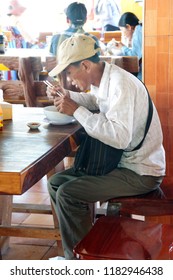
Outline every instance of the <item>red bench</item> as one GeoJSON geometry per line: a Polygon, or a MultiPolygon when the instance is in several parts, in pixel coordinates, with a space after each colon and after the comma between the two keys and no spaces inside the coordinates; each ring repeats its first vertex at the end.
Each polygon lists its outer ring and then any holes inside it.
{"type": "Polygon", "coordinates": [[[160,188],[149,193],[142,195],[133,196],[129,197],[124,197],[114,198],[109,200],[108,205],[107,214],[109,215],[113,215],[117,214],[123,216],[121,215],[131,216],[131,214],[141,215],[146,217],[147,216],[154,216],[173,215],[173,187],[171,186],[161,186],[160,188]]]}
{"type": "Polygon", "coordinates": [[[173,188],[170,186],[161,186],[161,188],[144,195],[141,195],[129,197],[121,197],[112,199],[108,201],[107,215],[99,217],[91,230],[74,248],[74,254],[81,259],[134,259],[132,260],[141,259],[173,259],[173,225],[169,225],[168,223],[172,223],[171,218],[173,214],[173,188]],[[145,216],[145,221],[142,221],[130,218],[132,214],[145,216]],[[157,223],[149,221],[148,217],[153,218],[157,217],[157,223]],[[165,219],[165,216],[169,216],[170,220],[165,219]]]}
{"type": "Polygon", "coordinates": [[[78,258],[82,260],[166,260],[173,259],[173,226],[164,224],[149,222],[145,222],[125,217],[107,216],[102,216],[97,220],[95,224],[91,230],[74,248],[74,255],[78,258]]]}

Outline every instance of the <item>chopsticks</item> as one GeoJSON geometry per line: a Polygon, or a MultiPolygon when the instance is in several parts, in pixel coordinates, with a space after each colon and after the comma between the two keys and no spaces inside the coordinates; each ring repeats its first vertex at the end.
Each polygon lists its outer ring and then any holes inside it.
{"type": "MultiPolygon", "coordinates": [[[[44,80],[46,81],[42,81],[50,88],[53,89],[54,87],[48,80],[44,80]]],[[[60,91],[56,91],[57,95],[61,97],[63,97],[63,95],[60,91]]]]}

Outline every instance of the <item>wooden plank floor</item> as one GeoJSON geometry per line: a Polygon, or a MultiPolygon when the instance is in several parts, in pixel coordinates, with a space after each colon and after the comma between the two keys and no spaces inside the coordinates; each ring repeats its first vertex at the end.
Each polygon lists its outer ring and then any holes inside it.
{"type": "MultiPolygon", "coordinates": [[[[63,252],[60,240],[57,245],[57,241],[44,239],[10,237],[10,244],[9,248],[6,253],[2,255],[2,260],[46,260],[50,258],[58,255],[63,257],[63,252]]],[[[13,203],[26,203],[45,204],[50,205],[50,201],[49,196],[47,189],[47,178],[46,176],[35,185],[27,192],[20,196],[14,196],[13,203]]],[[[34,225],[44,227],[44,226],[49,227],[53,227],[53,219],[52,215],[31,214],[27,213],[12,213],[12,224],[22,224],[26,226],[34,225]]]]}

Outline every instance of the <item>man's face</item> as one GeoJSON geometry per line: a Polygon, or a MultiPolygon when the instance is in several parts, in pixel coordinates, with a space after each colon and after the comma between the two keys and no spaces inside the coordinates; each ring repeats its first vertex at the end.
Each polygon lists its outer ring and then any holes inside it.
{"type": "Polygon", "coordinates": [[[75,87],[80,89],[80,91],[84,92],[88,90],[89,90],[90,86],[91,85],[89,80],[90,76],[88,72],[84,61],[83,61],[78,65],[76,66],[72,65],[68,66],[65,71],[66,71],[67,78],[75,87]]]}

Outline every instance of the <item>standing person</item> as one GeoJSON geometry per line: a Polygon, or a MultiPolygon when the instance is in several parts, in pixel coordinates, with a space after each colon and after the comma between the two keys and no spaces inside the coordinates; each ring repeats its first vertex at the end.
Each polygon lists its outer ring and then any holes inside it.
{"type": "MultiPolygon", "coordinates": [[[[77,2],[73,2],[65,9],[66,19],[66,20],[69,25],[68,29],[61,33],[59,33],[53,36],[53,37],[50,44],[50,53],[51,53],[56,56],[57,54],[58,49],[61,43],[66,39],[70,37],[75,33],[85,33],[85,31],[83,27],[86,22],[87,18],[87,11],[86,7],[83,3],[77,2]]],[[[96,39],[98,38],[94,37],[95,40],[98,40],[96,39]]]]}
{"type": "MultiPolygon", "coordinates": [[[[92,226],[89,204],[98,201],[105,201],[114,197],[129,196],[144,194],[153,190],[159,187],[165,174],[165,152],[162,143],[163,139],[161,126],[158,114],[153,103],[153,113],[150,127],[141,147],[134,151],[143,138],[148,114],[149,106],[147,90],[143,83],[133,75],[117,66],[101,61],[98,54],[99,49],[96,43],[91,37],[83,35],[76,35],[64,41],[59,48],[58,57],[58,65],[48,74],[51,76],[58,76],[63,70],[67,76],[81,91],[80,93],[70,91],[63,89],[60,85],[52,90],[48,90],[48,94],[54,95],[57,89],[65,95],[62,97],[54,97],[54,104],[59,112],[74,116],[84,129],[87,135],[105,144],[108,149],[123,149],[124,151],[117,167],[114,167],[115,158],[108,158],[108,163],[112,165],[109,170],[96,175],[94,175],[94,168],[92,175],[87,171],[89,165],[82,166],[83,162],[81,160],[81,165],[77,166],[76,157],[74,167],[54,175],[49,179],[48,186],[49,193],[58,218],[61,234],[64,253],[66,259],[74,259],[73,252],[73,248],[88,232],[92,226]],[[90,88],[90,94],[85,93],[86,88],[90,88]],[[97,113],[93,111],[98,109],[97,113]]],[[[95,155],[96,166],[99,164],[99,151],[91,150],[91,154],[88,148],[84,153],[83,161],[90,160],[95,155]]]]}
{"type": "Polygon", "coordinates": [[[31,32],[31,27],[29,23],[31,19],[31,11],[30,11],[20,3],[20,0],[10,0],[9,3],[7,10],[7,14],[10,18],[11,24],[6,29],[12,32],[13,40],[12,45],[11,43],[10,47],[27,48],[36,47],[38,43],[38,31],[36,30],[36,26],[35,26],[32,18],[32,25],[34,25],[34,31],[31,32]]]}
{"type": "Polygon", "coordinates": [[[122,38],[128,42],[126,43],[120,42],[116,42],[116,47],[121,50],[122,55],[127,56],[138,56],[139,62],[139,70],[138,77],[141,81],[142,79],[142,25],[140,21],[136,15],[130,12],[125,12],[121,17],[119,21],[119,25],[120,29],[122,32],[122,38]]]}
{"type": "Polygon", "coordinates": [[[97,27],[98,27],[104,31],[114,31],[119,30],[118,24],[121,13],[121,10],[117,0],[97,0],[95,7],[96,21],[97,27]]]}

